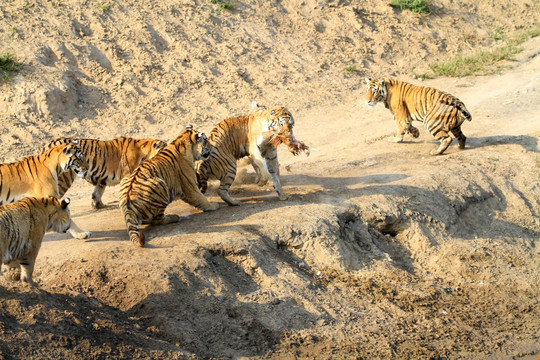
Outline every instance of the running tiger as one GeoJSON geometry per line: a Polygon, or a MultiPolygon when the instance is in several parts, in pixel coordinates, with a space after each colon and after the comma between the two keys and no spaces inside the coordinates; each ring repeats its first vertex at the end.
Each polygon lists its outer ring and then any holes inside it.
{"type": "Polygon", "coordinates": [[[452,142],[449,131],[455,136],[461,149],[465,148],[466,138],[461,129],[462,124],[465,120],[472,121],[471,115],[462,102],[454,96],[432,88],[416,86],[408,83],[393,79],[373,79],[365,78],[367,86],[366,102],[369,106],[373,106],[382,101],[386,108],[390,109],[395,119],[397,130],[396,136],[387,140],[391,142],[401,142],[405,133],[409,133],[416,139],[419,135],[419,130],[411,125],[414,120],[423,122],[425,126],[434,137],[440,140],[441,144],[437,149],[430,152],[431,155],[441,155],[452,142]]]}
{"type": "MultiPolygon", "coordinates": [[[[206,193],[209,176],[213,176],[221,182],[217,191],[220,196],[227,204],[235,206],[241,205],[241,201],[231,199],[229,189],[236,177],[237,161],[242,158],[248,156],[258,176],[257,184],[263,187],[271,177],[275,189],[281,201],[288,198],[282,190],[279,175],[279,165],[277,157],[277,147],[283,142],[294,155],[298,155],[301,151],[305,151],[309,156],[309,147],[294,138],[293,131],[294,121],[290,112],[282,106],[274,109],[259,108],[247,115],[222,120],[211,132],[209,138],[212,148],[207,159],[199,163],[197,167],[197,177],[202,193],[206,193]]],[[[254,102],[253,107],[258,106],[254,102]]]]}
{"type": "Polygon", "coordinates": [[[165,210],[169,203],[176,199],[181,199],[193,206],[204,211],[214,211],[220,206],[216,203],[210,203],[198,188],[195,171],[195,161],[205,158],[209,152],[206,134],[197,132],[189,125],[179,136],[152,158],[144,162],[129,176],[122,180],[119,198],[119,205],[124,215],[130,240],[141,247],[145,246],[145,236],[139,229],[139,224],[148,222],[154,225],[161,225],[180,221],[179,215],[164,215],[165,210]]]}
{"type": "MultiPolygon", "coordinates": [[[[52,141],[45,147],[48,148],[77,141],[88,167],[83,179],[95,186],[92,195],[92,207],[96,209],[103,208],[102,196],[107,186],[118,185],[122,179],[128,175],[142,162],[152,157],[163,148],[166,146],[166,142],[160,140],[150,139],[137,139],[122,137],[106,141],[92,139],[83,139],[61,138],[52,141]]],[[[58,181],[59,193],[62,197],[71,186],[76,176],[75,171],[70,171],[60,175],[58,181]]]]}
{"type": "Polygon", "coordinates": [[[57,232],[65,233],[69,228],[71,223],[68,205],[70,201],[67,198],[61,201],[54,197],[27,197],[10,204],[0,206],[0,265],[5,264],[11,268],[7,277],[16,280],[33,284],[32,275],[36,258],[40,249],[43,237],[46,231],[53,230],[57,232]]]}
{"type": "MultiPolygon", "coordinates": [[[[61,199],[60,192],[58,186],[58,178],[63,173],[72,170],[80,176],[83,176],[86,170],[86,166],[83,155],[76,144],[71,143],[54,147],[42,153],[24,158],[17,162],[4,164],[0,164],[0,205],[7,204],[29,196],[38,197],[53,196],[61,199]]],[[[82,239],[90,237],[90,232],[82,230],[73,222],[68,232],[74,237],[82,239]]]]}

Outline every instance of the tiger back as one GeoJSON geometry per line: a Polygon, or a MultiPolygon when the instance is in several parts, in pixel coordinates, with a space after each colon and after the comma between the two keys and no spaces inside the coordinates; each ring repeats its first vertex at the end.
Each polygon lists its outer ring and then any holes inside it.
{"type": "Polygon", "coordinates": [[[295,156],[305,150],[309,155],[309,148],[303,143],[295,139],[293,131],[294,121],[291,113],[285,107],[279,107],[271,109],[258,108],[246,115],[225,119],[215,126],[208,137],[212,147],[209,157],[197,165],[197,177],[202,192],[206,193],[209,177],[219,179],[220,183],[217,191],[221,198],[229,205],[241,205],[240,201],[231,199],[229,189],[236,176],[237,160],[247,156],[254,168],[258,178],[257,183],[262,187],[271,178],[280,200],[284,200],[288,198],[283,192],[279,177],[279,166],[277,158],[277,146],[283,142],[295,156]]]}
{"type": "Polygon", "coordinates": [[[179,221],[180,217],[176,215],[164,215],[165,210],[169,203],[176,199],[181,199],[191,205],[204,211],[214,211],[220,206],[216,203],[210,203],[198,188],[195,172],[195,162],[207,156],[209,152],[207,136],[189,127],[171,142],[156,155],[143,163],[130,175],[122,181],[119,197],[119,205],[125,219],[130,240],[141,247],[145,245],[145,236],[139,229],[139,225],[144,222],[156,225],[161,225],[179,221]]]}
{"type": "MultiPolygon", "coordinates": [[[[56,146],[62,144],[67,144],[75,141],[78,143],[85,160],[89,166],[83,178],[95,186],[92,195],[92,207],[98,209],[104,207],[102,197],[106,187],[119,184],[122,179],[128,175],[142,162],[152,157],[159,152],[162,148],[166,146],[166,142],[155,139],[137,139],[126,137],[121,137],[105,141],[94,139],[83,139],[61,138],[51,141],[46,147],[56,146]]],[[[75,172],[66,172],[59,177],[59,185],[60,195],[65,194],[72,184],[76,177],[75,172]]]]}
{"type": "Polygon", "coordinates": [[[67,232],[71,224],[70,214],[68,209],[69,199],[59,200],[55,197],[27,197],[7,205],[0,206],[0,266],[7,263],[10,268],[8,277],[14,280],[20,279],[24,282],[32,283],[32,273],[45,231],[67,232]]]}
{"type": "Polygon", "coordinates": [[[438,148],[430,152],[431,155],[441,155],[452,142],[451,133],[457,138],[460,150],[464,148],[466,143],[466,137],[461,130],[462,123],[466,120],[471,121],[472,117],[461,100],[452,95],[433,88],[414,85],[394,79],[374,79],[366,78],[365,81],[367,85],[366,100],[367,105],[373,106],[381,102],[390,110],[394,117],[397,129],[396,136],[387,140],[391,142],[402,142],[404,134],[408,133],[416,139],[419,135],[419,130],[412,125],[412,121],[421,121],[432,135],[441,142],[438,148]]]}

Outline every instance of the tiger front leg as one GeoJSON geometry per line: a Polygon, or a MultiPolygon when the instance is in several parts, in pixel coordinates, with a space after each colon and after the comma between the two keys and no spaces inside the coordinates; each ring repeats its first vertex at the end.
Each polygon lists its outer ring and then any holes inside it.
{"type": "Polygon", "coordinates": [[[105,206],[102,201],[102,197],[106,187],[106,185],[99,184],[95,185],[94,190],[92,194],[92,207],[95,209],[100,209],[104,207],[105,206]]]}
{"type": "Polygon", "coordinates": [[[396,125],[396,136],[394,137],[389,137],[388,140],[390,142],[396,142],[394,143],[402,142],[404,137],[405,132],[409,129],[409,127],[406,123],[406,122],[407,121],[400,117],[394,117],[394,118],[396,125]]]}
{"type": "MultiPolygon", "coordinates": [[[[20,281],[21,273],[20,265],[19,265],[18,261],[14,260],[16,261],[11,261],[3,265],[7,268],[7,271],[3,274],[5,278],[6,278],[12,281],[20,281]]],[[[0,264],[1,266],[1,261],[0,264]]]]}
{"type": "Polygon", "coordinates": [[[290,198],[284,194],[280,181],[279,172],[279,163],[277,159],[277,149],[273,148],[271,152],[265,154],[266,164],[275,189],[278,194],[278,198],[282,201],[287,200],[290,198]]]}
{"type": "Polygon", "coordinates": [[[71,221],[71,225],[68,231],[70,235],[74,237],[74,238],[83,239],[89,238],[91,236],[91,232],[89,231],[83,230],[73,221],[71,221]]]}
{"type": "Polygon", "coordinates": [[[252,146],[250,150],[250,160],[254,169],[255,169],[258,178],[256,183],[260,186],[264,186],[270,178],[270,174],[268,170],[266,161],[261,152],[258,146],[252,146]]]}

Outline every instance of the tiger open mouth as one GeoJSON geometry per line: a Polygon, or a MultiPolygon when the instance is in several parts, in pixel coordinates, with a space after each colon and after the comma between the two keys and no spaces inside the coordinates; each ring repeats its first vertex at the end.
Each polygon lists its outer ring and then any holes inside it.
{"type": "Polygon", "coordinates": [[[201,158],[205,160],[210,156],[211,152],[211,150],[207,148],[205,149],[201,152],[201,158]]]}

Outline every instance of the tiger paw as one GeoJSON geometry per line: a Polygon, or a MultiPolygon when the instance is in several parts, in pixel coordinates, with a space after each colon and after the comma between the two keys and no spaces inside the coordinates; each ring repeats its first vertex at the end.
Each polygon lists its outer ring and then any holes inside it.
{"type": "Polygon", "coordinates": [[[403,141],[403,137],[389,137],[388,140],[388,142],[391,142],[398,143],[403,141]]]}
{"type": "Polygon", "coordinates": [[[409,130],[408,131],[410,135],[414,138],[418,138],[420,134],[420,132],[416,127],[410,126],[409,130]]]}
{"type": "Polygon", "coordinates": [[[233,206],[241,206],[242,204],[242,202],[238,200],[232,200],[232,199],[229,201],[227,201],[228,205],[233,206]]]}
{"type": "Polygon", "coordinates": [[[289,196],[285,194],[281,193],[283,194],[279,194],[278,197],[280,201],[284,201],[289,200],[289,196]]]}
{"type": "Polygon", "coordinates": [[[262,186],[266,185],[269,179],[269,176],[267,175],[263,176],[261,176],[258,178],[257,185],[262,186]]]}
{"type": "Polygon", "coordinates": [[[207,211],[214,211],[218,209],[219,207],[219,203],[213,202],[209,203],[210,206],[203,210],[206,212],[207,211]]]}
{"type": "Polygon", "coordinates": [[[3,274],[5,278],[10,280],[13,281],[20,281],[21,276],[21,272],[20,268],[12,268],[14,269],[10,269],[3,274]]]}
{"type": "Polygon", "coordinates": [[[96,209],[100,209],[105,207],[105,206],[101,201],[97,202],[96,201],[92,201],[92,208],[96,209]]]}
{"type": "Polygon", "coordinates": [[[71,231],[70,229],[70,233],[74,238],[81,239],[85,239],[90,238],[91,234],[91,232],[89,231],[85,231],[79,232],[71,231]]]}

